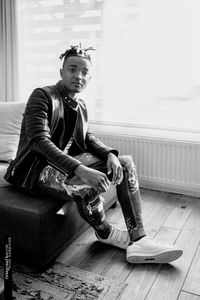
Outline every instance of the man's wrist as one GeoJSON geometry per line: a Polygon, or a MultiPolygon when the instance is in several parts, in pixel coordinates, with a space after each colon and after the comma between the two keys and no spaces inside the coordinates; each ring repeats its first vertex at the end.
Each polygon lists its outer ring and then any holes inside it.
{"type": "Polygon", "coordinates": [[[111,157],[115,156],[115,154],[111,152],[109,152],[107,156],[107,160],[108,159],[111,157]]]}
{"type": "Polygon", "coordinates": [[[74,170],[73,172],[77,177],[79,173],[80,173],[84,166],[83,164],[79,164],[74,170]]]}

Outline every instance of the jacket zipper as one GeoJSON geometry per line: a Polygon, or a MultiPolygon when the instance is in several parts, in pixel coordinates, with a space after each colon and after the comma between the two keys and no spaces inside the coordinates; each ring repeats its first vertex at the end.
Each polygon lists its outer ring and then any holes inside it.
{"type": "Polygon", "coordinates": [[[48,160],[47,161],[47,162],[49,165],[53,167],[60,172],[66,176],[68,176],[68,174],[64,172],[61,168],[57,166],[53,163],[48,160]]]}
{"type": "MultiPolygon", "coordinates": [[[[11,176],[14,176],[15,171],[18,166],[24,158],[28,155],[31,150],[30,148],[26,153],[26,154],[21,157],[17,162],[13,168],[11,172],[11,176]]],[[[69,174],[66,173],[60,168],[48,160],[47,159],[47,163],[62,173],[66,176],[69,174]]],[[[31,168],[26,176],[25,181],[26,179],[30,173],[31,170],[31,168]]]]}
{"type": "MultiPolygon", "coordinates": [[[[30,172],[32,171],[32,167],[31,167],[26,176],[22,184],[22,187],[25,187],[25,185],[29,176],[30,172]]],[[[33,162],[34,165],[34,161],[35,162],[37,158],[35,158],[33,162]]]]}
{"type": "Polygon", "coordinates": [[[11,176],[14,176],[15,171],[18,166],[24,158],[28,155],[31,150],[29,149],[17,162],[13,168],[11,174],[11,176]]]}

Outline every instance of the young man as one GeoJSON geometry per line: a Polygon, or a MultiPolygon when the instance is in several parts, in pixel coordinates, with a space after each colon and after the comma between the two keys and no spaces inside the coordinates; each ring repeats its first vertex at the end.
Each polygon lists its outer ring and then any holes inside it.
{"type": "Polygon", "coordinates": [[[155,242],[145,234],[141,212],[141,200],[135,166],[130,156],[118,156],[118,151],[104,145],[88,131],[88,123],[87,110],[84,102],[77,95],[85,89],[90,80],[92,64],[88,49],[84,49],[80,46],[72,46],[59,57],[64,60],[60,73],[61,79],[56,85],[35,89],[28,100],[23,119],[19,144],[16,159],[10,164],[5,178],[20,188],[26,190],[67,200],[71,198],[76,202],[79,213],[94,229],[98,240],[103,243],[109,244],[126,250],[126,260],[131,263],[167,263],[176,259],[182,255],[182,250],[174,246],[164,245],[155,242]],[[116,187],[118,199],[121,206],[127,228],[127,230],[120,230],[106,221],[100,193],[108,191],[111,181],[116,187]],[[24,163],[23,171],[19,170],[24,163]]]}

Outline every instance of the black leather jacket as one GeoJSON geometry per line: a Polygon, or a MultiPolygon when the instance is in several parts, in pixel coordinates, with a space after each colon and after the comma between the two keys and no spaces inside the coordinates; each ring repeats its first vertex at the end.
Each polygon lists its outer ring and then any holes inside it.
{"type": "MultiPolygon", "coordinates": [[[[31,181],[36,180],[44,166],[50,164],[65,174],[72,175],[74,169],[82,163],[71,156],[83,152],[90,152],[105,161],[109,152],[113,152],[117,155],[118,151],[106,146],[95,137],[88,130],[88,121],[87,110],[84,102],[80,99],[76,101],[68,97],[66,88],[60,80],[56,85],[35,89],[28,100],[23,118],[19,143],[17,154],[15,159],[12,163],[12,167],[13,169],[27,150],[32,150],[40,155],[40,160],[39,165],[37,162],[37,169],[34,173],[34,177],[31,181]],[[74,131],[74,139],[68,156],[63,151],[69,140],[74,131]],[[53,113],[56,117],[53,133],[51,129],[50,130],[53,113]],[[53,105],[58,102],[58,105],[53,105]],[[79,117],[77,117],[79,112],[79,117]]],[[[34,181],[30,184],[33,185],[34,181]]]]}

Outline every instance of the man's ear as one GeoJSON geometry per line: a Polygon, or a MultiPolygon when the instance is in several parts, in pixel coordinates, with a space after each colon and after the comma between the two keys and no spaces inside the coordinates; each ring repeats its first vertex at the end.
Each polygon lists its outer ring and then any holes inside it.
{"type": "Polygon", "coordinates": [[[63,69],[60,69],[60,77],[63,78],[63,69]]]}

